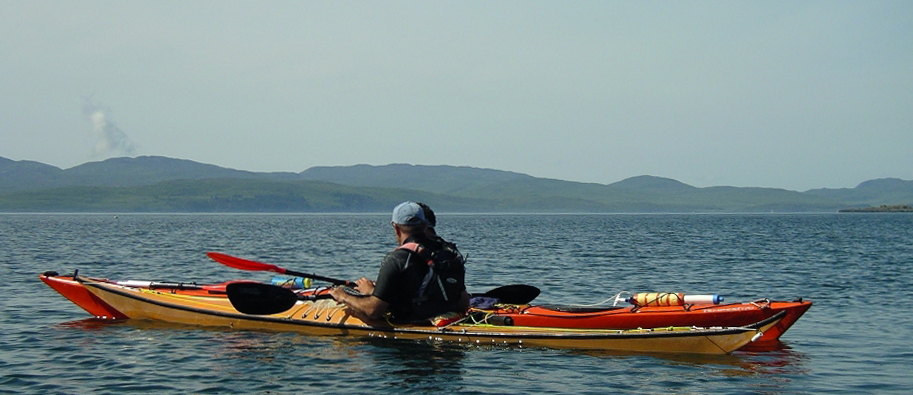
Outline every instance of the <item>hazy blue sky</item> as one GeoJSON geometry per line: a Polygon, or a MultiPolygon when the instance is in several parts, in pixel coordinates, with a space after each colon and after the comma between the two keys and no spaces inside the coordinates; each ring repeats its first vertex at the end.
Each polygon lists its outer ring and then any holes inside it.
{"type": "Polygon", "coordinates": [[[16,160],[34,160],[65,168],[114,156],[161,155],[253,171],[300,171],[313,166],[401,163],[482,167],[521,172],[535,176],[606,184],[644,174],[673,178],[695,186],[726,185],[797,189],[852,187],[864,180],[886,177],[913,179],[913,1],[470,2],[226,1],[0,1],[0,156],[16,160]]]}

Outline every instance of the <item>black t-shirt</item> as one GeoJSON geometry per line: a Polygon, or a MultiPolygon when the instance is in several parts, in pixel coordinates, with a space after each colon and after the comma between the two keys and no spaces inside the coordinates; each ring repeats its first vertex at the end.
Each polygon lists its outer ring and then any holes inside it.
{"type": "MultiPolygon", "coordinates": [[[[451,306],[441,304],[433,305],[425,303],[419,308],[412,303],[417,296],[423,280],[429,269],[427,262],[417,254],[405,249],[396,249],[386,255],[383,261],[376,280],[373,295],[388,303],[394,320],[402,322],[425,319],[450,311],[451,306]]],[[[420,244],[424,248],[434,251],[441,248],[440,242],[421,236],[412,236],[407,239],[405,243],[414,242],[420,244]]]]}

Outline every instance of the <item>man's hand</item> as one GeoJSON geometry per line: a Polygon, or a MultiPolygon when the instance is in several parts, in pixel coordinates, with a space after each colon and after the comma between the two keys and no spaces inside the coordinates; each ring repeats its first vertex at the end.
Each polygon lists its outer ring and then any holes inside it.
{"type": "Polygon", "coordinates": [[[375,282],[366,278],[361,278],[356,281],[356,285],[355,289],[361,293],[367,295],[372,295],[374,290],[375,286],[375,282]]]}
{"type": "Polygon", "coordinates": [[[348,294],[340,287],[335,287],[331,289],[330,289],[329,293],[332,298],[337,302],[345,304],[345,300],[348,296],[348,294]]]}

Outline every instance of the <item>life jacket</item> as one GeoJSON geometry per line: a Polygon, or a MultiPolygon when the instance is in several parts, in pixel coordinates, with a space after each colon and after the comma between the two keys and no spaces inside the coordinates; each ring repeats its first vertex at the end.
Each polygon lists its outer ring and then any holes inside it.
{"type": "MultiPolygon", "coordinates": [[[[419,289],[412,301],[414,306],[422,310],[423,305],[444,305],[448,307],[455,306],[465,289],[465,259],[459,252],[454,244],[438,239],[442,248],[432,251],[417,243],[413,242],[405,243],[397,248],[412,252],[409,257],[410,261],[416,256],[421,264],[427,265],[428,269],[423,279],[419,289]]],[[[407,266],[411,263],[407,260],[407,266]]]]}

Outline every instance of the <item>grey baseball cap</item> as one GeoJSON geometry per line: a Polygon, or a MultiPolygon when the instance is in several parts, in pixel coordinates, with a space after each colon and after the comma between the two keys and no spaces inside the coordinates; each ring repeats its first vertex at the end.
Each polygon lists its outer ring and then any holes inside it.
{"type": "Polygon", "coordinates": [[[415,202],[408,201],[400,204],[394,208],[392,216],[392,222],[401,225],[415,225],[428,224],[423,213],[423,209],[415,202]]]}

